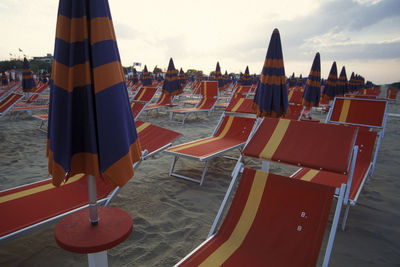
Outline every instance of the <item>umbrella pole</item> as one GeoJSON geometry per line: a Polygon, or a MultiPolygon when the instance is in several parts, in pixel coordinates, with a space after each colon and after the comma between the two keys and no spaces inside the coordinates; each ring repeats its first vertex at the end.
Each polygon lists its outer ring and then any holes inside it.
{"type": "Polygon", "coordinates": [[[98,223],[97,201],[96,179],[93,175],[92,175],[88,175],[88,184],[89,204],[89,209],[90,221],[92,225],[97,225],[98,223]]]}

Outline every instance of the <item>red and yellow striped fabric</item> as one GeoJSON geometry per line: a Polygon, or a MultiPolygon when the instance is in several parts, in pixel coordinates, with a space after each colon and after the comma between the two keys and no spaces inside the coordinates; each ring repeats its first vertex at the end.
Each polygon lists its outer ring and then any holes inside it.
{"type": "Polygon", "coordinates": [[[157,88],[155,87],[151,87],[143,86],[145,87],[141,87],[139,91],[135,96],[133,100],[136,101],[142,101],[146,102],[151,101],[155,94],[156,94],[157,90],[157,88]]]}
{"type": "MultiPolygon", "coordinates": [[[[5,219],[0,222],[0,237],[29,226],[88,204],[88,192],[86,175],[80,174],[70,178],[66,183],[58,187],[53,186],[51,179],[0,192],[0,212],[5,219]]],[[[104,199],[111,191],[110,187],[106,185],[102,179],[96,178],[97,188],[97,199],[104,199]]]]}
{"type": "Polygon", "coordinates": [[[136,126],[138,134],[139,139],[143,150],[147,150],[148,154],[150,154],[159,149],[165,146],[170,143],[182,134],[177,132],[146,122],[140,120],[136,120],[136,126]]]}
{"type": "Polygon", "coordinates": [[[317,184],[305,182],[277,175],[245,168],[237,190],[229,210],[217,234],[184,261],[178,266],[315,266],[317,262],[332,203],[334,188],[317,184]]]}
{"type": "Polygon", "coordinates": [[[250,141],[243,150],[244,155],[267,160],[278,161],[284,163],[318,169],[328,170],[334,172],[347,173],[353,145],[355,142],[357,131],[356,127],[351,127],[318,123],[310,123],[285,119],[268,118],[264,118],[257,130],[250,141]]]}
{"type": "Polygon", "coordinates": [[[248,114],[252,114],[256,115],[258,113],[252,108],[253,106],[253,99],[246,98],[242,97],[238,97],[236,98],[232,98],[229,104],[225,110],[225,112],[243,113],[248,114]]]}
{"type": "MultiPolygon", "coordinates": [[[[359,147],[352,181],[350,189],[349,199],[355,200],[354,199],[369,168],[371,161],[372,161],[373,151],[377,134],[373,132],[363,130],[358,132],[356,143],[359,147]]],[[[337,187],[335,188],[340,188],[341,184],[347,184],[348,180],[348,175],[341,174],[303,168],[303,169],[295,174],[293,178],[302,180],[311,181],[317,183],[337,187]]]]}
{"type": "Polygon", "coordinates": [[[232,116],[225,116],[220,126],[214,135],[210,137],[193,141],[183,144],[172,147],[166,150],[168,151],[196,158],[205,158],[218,152],[224,151],[226,149],[237,146],[244,143],[247,139],[252,129],[255,122],[255,118],[248,118],[232,116]]]}
{"type": "Polygon", "coordinates": [[[0,114],[1,114],[6,111],[15,104],[16,104],[16,102],[22,99],[23,95],[12,93],[0,102],[0,114]]]}
{"type": "Polygon", "coordinates": [[[383,126],[385,116],[384,116],[386,109],[387,103],[386,101],[370,99],[336,98],[330,119],[331,122],[338,122],[354,124],[361,124],[379,127],[383,126]]]}

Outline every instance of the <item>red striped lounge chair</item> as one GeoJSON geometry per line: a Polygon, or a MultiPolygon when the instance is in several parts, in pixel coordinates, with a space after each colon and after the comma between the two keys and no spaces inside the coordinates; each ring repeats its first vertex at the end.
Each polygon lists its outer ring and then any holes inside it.
{"type": "MultiPolygon", "coordinates": [[[[177,266],[317,266],[319,255],[324,253],[322,266],[328,266],[345,195],[346,183],[335,186],[294,179],[277,174],[247,168],[239,161],[234,170],[232,180],[206,240],[179,262],[177,266]],[[239,177],[240,181],[230,205],[228,209],[227,204],[239,177]],[[322,247],[324,236],[328,228],[329,233],[325,253],[322,247]],[[329,231],[328,226],[330,210],[334,208],[334,217],[329,231]],[[229,210],[224,219],[220,222],[225,209],[229,210]],[[338,195],[338,201],[334,204],[335,191],[338,195]],[[217,232],[216,227],[221,224],[217,232]]],[[[280,162],[296,166],[306,166],[314,168],[322,168],[327,172],[341,173],[350,171],[349,165],[353,160],[354,143],[357,133],[357,128],[334,125],[309,123],[284,119],[264,118],[256,131],[243,150],[242,156],[280,162]],[[316,141],[321,141],[321,134],[334,137],[333,143],[321,148],[316,141]],[[336,153],[330,158],[323,157],[333,147],[336,153]],[[305,134],[310,134],[310,138],[297,138],[305,134]]]]}
{"type": "Polygon", "coordinates": [[[141,87],[134,96],[132,100],[133,101],[151,102],[156,94],[158,90],[158,88],[157,87],[153,87],[143,86],[145,87],[141,87]]]}
{"type": "Polygon", "coordinates": [[[340,180],[347,182],[346,203],[346,209],[342,225],[344,231],[346,224],[350,206],[356,205],[366,179],[373,174],[381,141],[384,135],[387,117],[387,101],[378,99],[352,98],[341,98],[337,97],[334,101],[326,122],[335,124],[352,126],[358,128],[358,133],[355,144],[358,148],[357,153],[357,159],[354,165],[354,169],[352,175],[348,173],[344,175],[340,174],[326,173],[322,171],[310,173],[310,170],[306,168],[301,169],[293,175],[293,178],[300,179],[307,179],[317,183],[329,183],[340,180]]]}
{"type": "Polygon", "coordinates": [[[396,101],[398,92],[400,90],[392,88],[388,88],[386,92],[386,99],[392,101],[396,101]]]}
{"type": "Polygon", "coordinates": [[[212,135],[206,138],[196,140],[171,147],[165,150],[165,152],[174,156],[169,175],[198,183],[203,185],[209,162],[214,158],[236,148],[240,148],[244,145],[251,134],[256,123],[256,119],[252,118],[229,115],[222,114],[222,115],[220,120],[212,135]],[[198,179],[180,174],[174,172],[175,165],[179,157],[182,158],[199,161],[205,163],[200,180],[198,179]]]}
{"type": "Polygon", "coordinates": [[[23,96],[24,95],[13,93],[10,94],[0,102],[0,119],[6,115],[18,102],[22,100],[23,96]]]}
{"type": "Polygon", "coordinates": [[[189,114],[194,114],[205,113],[209,116],[213,110],[217,102],[218,92],[218,81],[202,81],[202,98],[194,108],[188,108],[170,109],[166,111],[170,113],[170,120],[173,121],[174,115],[179,114],[183,115],[183,119],[181,121],[177,121],[184,125],[185,121],[189,114]]]}
{"type": "MultiPolygon", "coordinates": [[[[88,192],[86,175],[80,174],[69,179],[66,183],[59,187],[53,187],[51,178],[42,181],[6,190],[0,192],[0,212],[5,220],[1,220],[0,225],[0,244],[13,239],[24,233],[28,233],[58,220],[71,213],[88,207],[88,192]]],[[[141,121],[136,121],[137,132],[144,152],[141,160],[134,165],[135,169],[141,161],[150,157],[171,145],[173,140],[180,136],[181,134],[159,126],[141,121]]],[[[107,205],[119,190],[118,186],[113,192],[101,179],[97,178],[97,193],[98,205],[102,204],[107,205]]]]}
{"type": "MultiPolygon", "coordinates": [[[[58,220],[71,213],[88,207],[88,191],[86,175],[81,174],[73,176],[64,184],[59,187],[53,187],[51,178],[42,181],[6,190],[0,192],[0,211],[5,219],[0,222],[0,243],[11,240],[21,235],[38,229],[58,220]]],[[[112,190],[101,179],[97,178],[97,197],[99,205],[110,201],[114,195],[110,194],[112,190]]]]}

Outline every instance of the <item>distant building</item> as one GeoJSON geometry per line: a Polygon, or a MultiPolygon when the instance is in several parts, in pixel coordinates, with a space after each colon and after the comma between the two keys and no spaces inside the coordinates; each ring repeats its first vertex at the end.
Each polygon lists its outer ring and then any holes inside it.
{"type": "Polygon", "coordinates": [[[52,58],[53,60],[52,54],[48,53],[47,54],[46,56],[38,57],[33,57],[33,60],[38,60],[43,61],[50,64],[52,63],[52,58]]]}

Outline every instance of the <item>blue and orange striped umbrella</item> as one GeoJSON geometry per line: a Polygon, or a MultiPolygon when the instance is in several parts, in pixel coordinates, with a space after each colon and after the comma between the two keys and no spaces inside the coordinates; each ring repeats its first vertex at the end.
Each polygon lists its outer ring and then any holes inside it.
{"type": "Polygon", "coordinates": [[[302,98],[303,98],[302,103],[303,105],[311,107],[315,106],[318,107],[319,105],[321,93],[321,72],[320,56],[319,52],[317,52],[314,58],[312,66],[306,83],[302,98]]]}
{"type": "Polygon", "coordinates": [[[215,79],[218,83],[218,87],[222,87],[224,84],[224,80],[223,82],[221,70],[219,62],[217,62],[215,73],[215,79]]]}
{"type": "Polygon", "coordinates": [[[178,71],[175,69],[173,60],[174,59],[170,58],[167,71],[163,85],[162,89],[167,95],[172,96],[177,95],[183,92],[183,90],[180,83],[178,75],[178,71]]]}
{"type": "Polygon", "coordinates": [[[8,85],[8,79],[6,74],[3,70],[1,78],[2,82],[3,87],[4,86],[8,85]]]}
{"type": "Polygon", "coordinates": [[[323,95],[324,99],[330,100],[334,99],[335,96],[337,91],[336,89],[337,85],[337,79],[338,81],[337,74],[337,69],[336,62],[333,62],[330,72],[323,91],[323,95]]]}
{"type": "Polygon", "coordinates": [[[280,35],[278,29],[274,29],[270,41],[262,71],[260,78],[260,82],[258,84],[254,98],[254,102],[257,109],[258,116],[264,116],[277,117],[284,116],[288,107],[288,96],[287,91],[282,49],[280,35]]]}
{"type": "Polygon", "coordinates": [[[297,86],[302,87],[304,85],[303,82],[302,74],[301,73],[297,82],[297,86]]]}
{"type": "Polygon", "coordinates": [[[133,68],[133,75],[132,80],[133,84],[135,84],[139,82],[138,76],[137,72],[135,68],[133,68]]]}
{"type": "Polygon", "coordinates": [[[152,80],[153,80],[151,75],[150,74],[147,69],[147,66],[145,65],[144,69],[143,69],[141,77],[141,81],[143,85],[143,86],[147,86],[152,84],[152,80]]]}
{"type": "Polygon", "coordinates": [[[184,86],[186,82],[187,78],[182,68],[180,68],[179,77],[179,79],[181,86],[184,86]]]}
{"type": "Polygon", "coordinates": [[[348,92],[347,83],[348,85],[346,71],[344,65],[341,70],[337,84],[337,90],[336,95],[339,96],[343,96],[348,92]]]}
{"type": "Polygon", "coordinates": [[[47,76],[47,72],[45,71],[43,71],[42,76],[42,81],[43,83],[47,83],[48,81],[47,76]]]}
{"type": "Polygon", "coordinates": [[[60,0],[59,5],[56,32],[54,56],[52,67],[50,87],[50,99],[47,150],[49,172],[53,177],[53,184],[58,187],[62,182],[78,173],[83,173],[100,177],[111,187],[122,186],[129,181],[134,174],[133,164],[141,158],[141,150],[129,100],[112,21],[108,1],[70,0],[60,0]]]}
{"type": "Polygon", "coordinates": [[[250,67],[246,66],[245,73],[242,75],[240,83],[242,84],[240,85],[251,85],[252,83],[252,77],[250,77],[249,68],[250,67]]]}
{"type": "Polygon", "coordinates": [[[28,61],[25,56],[23,64],[22,83],[22,88],[24,92],[28,92],[32,90],[35,86],[35,82],[33,76],[33,74],[30,68],[30,65],[28,61]]]}
{"type": "Polygon", "coordinates": [[[289,79],[289,87],[293,87],[296,86],[296,80],[294,71],[292,75],[289,79]]]}

